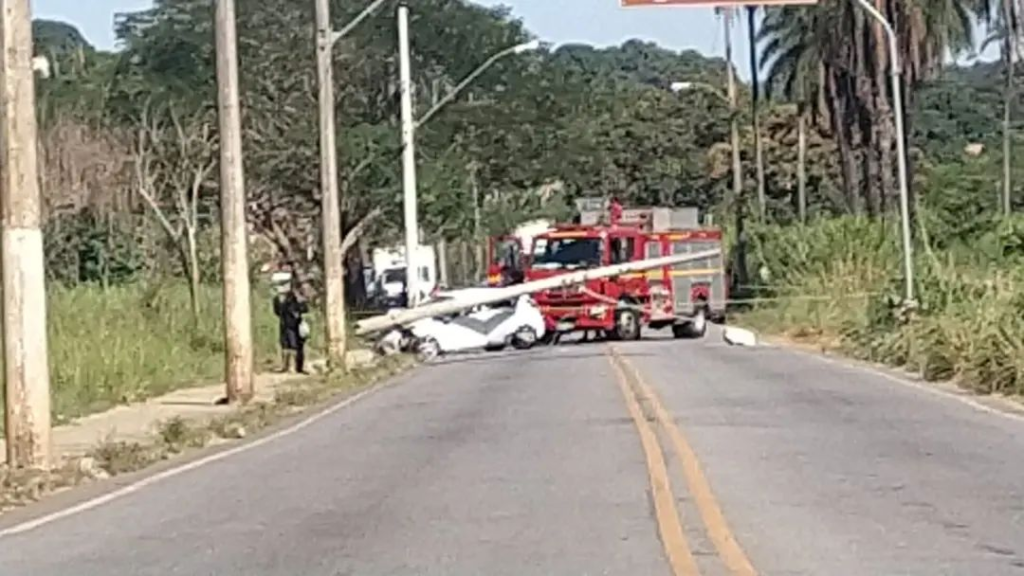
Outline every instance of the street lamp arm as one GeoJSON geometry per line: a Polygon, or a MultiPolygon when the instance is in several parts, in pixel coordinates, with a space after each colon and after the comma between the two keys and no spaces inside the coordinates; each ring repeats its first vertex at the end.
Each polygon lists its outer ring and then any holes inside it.
{"type": "Polygon", "coordinates": [[[881,25],[889,41],[890,57],[892,61],[893,73],[897,75],[901,73],[901,66],[897,36],[893,27],[883,14],[868,0],[856,0],[859,5],[875,20],[881,25]]]}
{"type": "Polygon", "coordinates": [[[691,89],[699,89],[709,93],[731,106],[730,99],[719,89],[709,84],[701,82],[675,82],[671,87],[674,92],[682,92],[691,89]]]}
{"type": "Polygon", "coordinates": [[[427,122],[434,116],[444,107],[451,102],[467,87],[481,75],[501,59],[520,51],[520,46],[513,46],[495,54],[478,67],[456,86],[451,90],[439,101],[416,121],[416,128],[418,128],[427,122]]]}
{"type": "Polygon", "coordinates": [[[375,1],[366,8],[350,22],[344,26],[341,30],[336,31],[331,34],[330,42],[332,46],[349,34],[360,24],[367,18],[373,14],[386,0],[373,0],[375,1]]]}

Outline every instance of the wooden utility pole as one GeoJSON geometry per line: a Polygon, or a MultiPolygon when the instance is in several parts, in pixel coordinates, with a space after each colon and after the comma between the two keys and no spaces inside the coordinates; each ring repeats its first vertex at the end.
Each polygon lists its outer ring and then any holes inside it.
{"type": "Polygon", "coordinates": [[[223,293],[227,399],[231,402],[246,402],[253,396],[253,345],[251,319],[250,284],[247,253],[246,205],[241,132],[235,0],[216,0],[215,16],[216,24],[216,59],[220,136],[220,181],[223,293]]]}
{"type": "Polygon", "coordinates": [[[2,108],[0,122],[2,134],[2,156],[0,160],[2,175],[2,255],[4,359],[6,384],[5,391],[6,456],[8,465],[15,467],[48,467],[51,462],[50,376],[48,366],[48,356],[43,242],[41,228],[41,202],[38,178],[34,77],[32,62],[31,10],[29,0],[1,0],[2,11],[0,80],[3,85],[2,108]]]}
{"type": "Polygon", "coordinates": [[[319,96],[320,167],[324,287],[325,291],[324,310],[326,343],[328,364],[331,369],[344,369],[346,352],[344,270],[345,255],[342,249],[342,233],[337,161],[335,104],[332,51],[335,41],[330,19],[329,0],[315,0],[315,11],[317,32],[316,41],[319,96]]]}

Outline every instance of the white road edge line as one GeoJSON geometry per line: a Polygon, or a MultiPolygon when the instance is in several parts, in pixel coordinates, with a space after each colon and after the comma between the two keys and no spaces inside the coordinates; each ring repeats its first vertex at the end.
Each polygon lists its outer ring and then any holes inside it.
{"type": "Polygon", "coordinates": [[[265,445],[269,443],[297,432],[351,405],[365,397],[390,385],[392,378],[388,378],[385,382],[375,385],[306,418],[288,427],[253,441],[219,452],[198,459],[153,475],[113,491],[64,509],[0,530],[0,539],[21,534],[62,519],[82,513],[104,505],[170,478],[265,445]]]}
{"type": "Polygon", "coordinates": [[[956,401],[981,412],[993,415],[998,415],[1014,421],[1024,423],[1024,414],[1017,413],[1009,410],[1002,410],[985,404],[976,400],[969,395],[951,392],[927,383],[918,382],[889,373],[882,369],[854,360],[838,357],[826,356],[809,352],[784,347],[787,351],[794,352],[810,357],[822,362],[868,373],[907,387],[926,392],[939,397],[956,401]]]}

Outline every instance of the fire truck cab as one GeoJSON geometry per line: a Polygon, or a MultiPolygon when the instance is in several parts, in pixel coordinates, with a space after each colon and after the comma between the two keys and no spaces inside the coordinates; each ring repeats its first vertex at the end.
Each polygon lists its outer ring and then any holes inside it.
{"type": "Polygon", "coordinates": [[[522,283],[525,277],[525,272],[529,262],[529,252],[532,245],[534,236],[552,229],[552,224],[546,220],[536,220],[519,225],[511,234],[493,237],[489,239],[487,250],[487,286],[498,287],[522,283]]]}
{"type": "MultiPolygon", "coordinates": [[[[723,257],[719,255],[679,265],[592,281],[580,286],[541,292],[534,296],[544,315],[548,332],[598,331],[614,339],[639,340],[644,325],[653,329],[671,328],[675,337],[703,337],[708,320],[724,315],[726,288],[723,257]]],[[[682,253],[693,253],[722,248],[721,230],[700,227],[696,209],[649,208],[624,210],[616,203],[597,205],[581,203],[579,223],[559,227],[535,237],[529,266],[525,275],[528,282],[574,271],[682,253]]]]}

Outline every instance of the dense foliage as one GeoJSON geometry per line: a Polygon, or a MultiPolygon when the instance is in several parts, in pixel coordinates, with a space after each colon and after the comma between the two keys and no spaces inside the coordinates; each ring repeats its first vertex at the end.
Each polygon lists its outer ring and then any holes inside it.
{"type": "MultiPolygon", "coordinates": [[[[478,188],[486,232],[543,212],[563,213],[572,196],[619,194],[629,202],[695,204],[712,210],[724,188],[724,171],[714,169],[712,150],[727,139],[727,107],[706,95],[675,95],[666,88],[676,78],[721,84],[726,64],[691,52],[677,54],[637,40],[609,50],[574,45],[506,59],[481,77],[463,96],[421,128],[418,145],[422,225],[431,239],[466,239],[473,229],[472,187],[478,188]]],[[[51,234],[50,275],[63,281],[114,280],[146,272],[187,268],[173,234],[160,234],[155,211],[145,200],[148,191],[174,228],[179,210],[172,174],[216,156],[216,142],[170,157],[173,146],[142,146],[160,140],[177,143],[176,121],[187,135],[206,125],[215,100],[210,5],[193,0],[161,0],[150,10],[120,16],[117,30],[124,49],[115,55],[84,49],[79,74],[59,74],[41,85],[46,130],[66,130],[72,124],[89,145],[113,147],[101,184],[103,199],[75,175],[54,176],[73,185],[47,187],[51,220],[76,217],[61,230],[91,229],[89,233],[51,234]]],[[[319,193],[314,54],[310,5],[282,0],[239,1],[239,36],[248,192],[256,261],[283,259],[317,263],[319,193]]],[[[385,209],[370,236],[384,242],[395,238],[401,221],[394,18],[389,6],[338,44],[336,61],[339,150],[345,227],[351,228],[374,207],[385,209]]],[[[528,39],[528,33],[505,13],[456,0],[433,0],[417,5],[413,20],[416,105],[421,114],[489,55],[528,39]]],[[[198,237],[216,233],[216,173],[209,173],[200,186],[198,237]]],[[[39,34],[39,53],[51,53],[77,35],[39,34]]],[[[354,16],[354,4],[340,1],[331,7],[339,25],[354,16]]],[[[53,155],[82,155],[80,146],[53,155]]],[[[50,171],[67,170],[67,162],[54,162],[50,171]]]]}
{"type": "MultiPolygon", "coordinates": [[[[725,91],[726,62],[691,52],[676,53],[639,40],[610,48],[569,45],[503,59],[418,132],[420,219],[428,241],[474,241],[474,214],[480,209],[484,234],[541,214],[565,215],[576,195],[615,195],[628,204],[693,205],[714,213],[729,227],[738,208],[755,215],[753,193],[731,199],[730,109],[714,91],[725,91]],[[683,81],[713,88],[672,93],[670,84],[683,81]]],[[[50,280],[66,286],[81,284],[162,286],[167,277],[189,278],[196,316],[212,313],[200,285],[217,281],[217,149],[212,11],[208,0],[156,0],[151,9],[118,17],[119,52],[99,52],[66,23],[36,22],[36,52],[51,60],[52,76],[38,81],[50,280]]],[[[759,118],[767,217],[774,224],[751,229],[753,270],[766,267],[784,292],[829,296],[833,285],[861,291],[875,284],[898,287],[895,242],[889,233],[896,204],[893,110],[884,37],[850,1],[822,0],[816,7],[765,8],[750,19],[760,74],[740,90],[738,114],[744,191],[756,190],[754,113],[759,118]],[[806,190],[807,219],[856,214],[880,218],[803,226],[798,190],[806,190]]],[[[897,24],[906,70],[904,78],[915,208],[928,319],[966,318],[968,308],[953,309],[946,293],[1015,301],[1022,227],[1004,212],[1020,206],[1024,163],[1012,154],[1018,142],[1017,48],[1021,15],[1018,0],[881,0],[877,3],[897,24]],[[944,66],[946,57],[980,48],[976,19],[1000,49],[1002,61],[963,69],[944,66]],[[994,275],[1004,287],[990,294],[966,280],[994,275]]],[[[287,259],[315,272],[320,253],[317,115],[312,3],[287,0],[237,0],[246,172],[253,266],[287,259]]],[[[336,46],[338,146],[344,227],[350,231],[375,208],[383,210],[366,239],[374,244],[397,241],[401,223],[395,5],[392,1],[336,46]]],[[[419,0],[412,21],[416,108],[421,114],[490,55],[531,38],[529,32],[504,9],[488,9],[464,0],[419,0]]],[[[831,330],[861,344],[877,321],[875,305],[856,308],[831,330]]],[[[364,250],[349,254],[349,297],[359,299],[364,250]]],[[[347,22],[364,6],[338,0],[331,4],[336,28],[347,22]]],[[[133,305],[154,307],[161,290],[135,287],[133,305]]],[[[898,332],[917,339],[920,326],[898,332]]],[[[911,338],[900,346],[924,346],[911,338]]],[[[956,329],[978,330],[971,322],[956,329]]]]}

